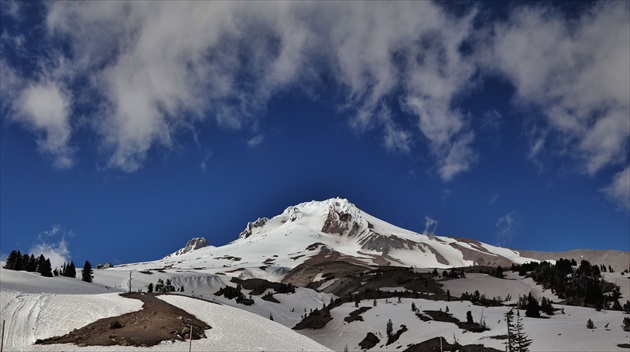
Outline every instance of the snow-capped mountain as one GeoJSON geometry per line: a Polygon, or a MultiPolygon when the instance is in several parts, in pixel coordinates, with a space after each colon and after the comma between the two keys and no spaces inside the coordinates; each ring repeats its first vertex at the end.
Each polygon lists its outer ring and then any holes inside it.
{"type": "Polygon", "coordinates": [[[533,260],[523,257],[516,251],[490,245],[469,239],[422,234],[400,228],[364,212],[346,199],[333,198],[322,201],[311,201],[286,208],[284,212],[271,218],[261,218],[248,224],[235,241],[220,247],[204,246],[204,239],[193,239],[183,248],[159,261],[129,265],[139,270],[162,267],[185,269],[204,269],[212,272],[233,273],[241,277],[258,277],[280,282],[289,271],[309,260],[332,256],[337,260],[363,266],[401,266],[423,268],[446,268],[479,265],[509,265],[533,260]]]}

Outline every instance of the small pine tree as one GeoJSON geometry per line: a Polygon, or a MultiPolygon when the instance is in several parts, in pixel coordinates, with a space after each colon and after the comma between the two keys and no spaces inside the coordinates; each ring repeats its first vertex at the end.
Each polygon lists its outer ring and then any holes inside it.
{"type": "Polygon", "coordinates": [[[415,304],[413,301],[411,305],[411,310],[414,312],[416,312],[416,308],[417,309],[415,304]]]}
{"type": "Polygon", "coordinates": [[[589,329],[594,329],[595,327],[593,322],[590,318],[587,321],[587,325],[585,326],[589,329]]]}
{"type": "Polygon", "coordinates": [[[450,302],[451,298],[450,290],[447,290],[447,301],[450,302]]]}
{"type": "Polygon", "coordinates": [[[527,305],[525,315],[528,317],[536,317],[536,318],[540,317],[540,307],[538,301],[530,292],[527,298],[527,305]]]}
{"type": "Polygon", "coordinates": [[[155,286],[155,292],[160,293],[162,293],[164,288],[164,281],[162,279],[158,279],[158,280],[155,286]]]}
{"type": "Polygon", "coordinates": [[[87,259],[86,262],[84,264],[82,271],[82,278],[81,280],[86,282],[91,283],[93,278],[93,272],[91,264],[87,259]]]}
{"type": "Polygon", "coordinates": [[[148,293],[152,293],[154,288],[153,283],[149,283],[148,287],[147,288],[148,293]]]}
{"type": "Polygon", "coordinates": [[[447,305],[445,311],[447,313],[449,313],[449,308],[447,305]]]}
{"type": "Polygon", "coordinates": [[[466,319],[468,324],[474,324],[474,322],[471,311],[467,311],[466,315],[466,319]]]}
{"type": "Polygon", "coordinates": [[[393,324],[391,319],[389,319],[386,326],[386,333],[389,339],[390,338],[393,336],[393,324]]]}
{"type": "Polygon", "coordinates": [[[527,336],[524,331],[524,327],[519,313],[517,310],[517,314],[516,323],[514,324],[515,334],[515,345],[517,349],[515,351],[521,352],[525,352],[529,351],[529,347],[532,342],[527,336]]]}
{"type": "Polygon", "coordinates": [[[624,317],[622,327],[624,331],[629,332],[630,332],[630,317],[624,317]]]}
{"type": "Polygon", "coordinates": [[[377,301],[378,300],[374,299],[373,304],[374,307],[378,306],[377,305],[377,301]]]}
{"type": "Polygon", "coordinates": [[[269,318],[272,322],[274,319],[272,313],[271,312],[269,318]]]}

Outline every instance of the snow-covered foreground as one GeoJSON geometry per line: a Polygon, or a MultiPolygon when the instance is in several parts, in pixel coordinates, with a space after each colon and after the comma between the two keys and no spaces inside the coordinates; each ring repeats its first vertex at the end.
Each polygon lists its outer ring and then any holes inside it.
{"type": "MultiPolygon", "coordinates": [[[[345,322],[343,318],[356,309],[353,303],[347,303],[331,311],[333,319],[323,329],[301,331],[307,336],[335,350],[343,350],[347,344],[348,350],[359,349],[358,343],[362,341],[368,332],[373,332],[381,341],[372,349],[377,351],[386,350],[393,351],[404,350],[407,346],[440,336],[450,343],[458,342],[463,345],[472,344],[481,344],[501,350],[505,349],[503,341],[490,337],[507,334],[504,314],[509,309],[505,307],[484,308],[472,305],[468,302],[449,302],[418,299],[402,299],[401,304],[395,299],[379,299],[375,308],[372,301],[362,301],[359,307],[373,307],[361,315],[365,321],[345,322]],[[436,321],[423,322],[410,310],[413,302],[421,311],[430,310],[440,310],[445,311],[447,307],[452,315],[461,321],[466,321],[466,311],[470,310],[476,323],[483,317],[490,330],[482,333],[474,333],[461,330],[454,324],[436,321]],[[404,324],[409,330],[401,335],[400,339],[391,345],[387,346],[386,327],[388,319],[392,319],[394,333],[404,324]]],[[[609,311],[598,312],[589,308],[564,306],[565,314],[557,314],[547,319],[527,318],[521,310],[526,334],[534,341],[530,347],[532,351],[628,351],[616,345],[630,342],[628,332],[623,331],[621,324],[624,316],[623,312],[609,311]],[[593,320],[596,329],[591,330],[586,328],[586,323],[589,318],[593,320]]]]}
{"type": "MultiPolygon", "coordinates": [[[[86,283],[77,279],[59,278],[45,278],[37,274],[11,271],[0,268],[1,283],[0,296],[0,319],[6,321],[4,351],[135,351],[161,351],[188,350],[188,342],[168,342],[148,348],[140,348],[116,346],[103,347],[96,346],[80,347],[68,344],[52,345],[33,345],[36,340],[62,335],[100,319],[120,315],[142,309],[142,301],[124,298],[115,292],[103,293],[96,293],[109,290],[105,287],[116,283],[123,288],[125,283],[124,272],[109,272],[99,271],[95,273],[97,277],[104,273],[100,283],[86,283]],[[76,294],[81,292],[87,292],[93,294],[76,294]]],[[[183,296],[161,296],[164,300],[193,314],[213,327],[205,333],[209,338],[193,341],[193,350],[200,351],[251,350],[297,351],[301,350],[314,351],[324,351],[328,349],[312,340],[297,333],[281,324],[251,313],[228,306],[223,306],[183,296]]],[[[293,316],[283,317],[282,312],[276,309],[277,318],[288,319],[285,323],[290,324],[297,319],[293,316]]],[[[312,289],[295,295],[294,300],[306,299],[312,289]]],[[[111,285],[110,290],[122,289],[111,285]]]]}
{"type": "Polygon", "coordinates": [[[34,346],[33,343],[37,340],[65,334],[74,329],[82,327],[101,318],[116,316],[141,309],[142,301],[123,298],[116,293],[83,295],[75,295],[42,293],[38,294],[2,290],[0,292],[0,303],[2,320],[6,320],[5,335],[5,350],[10,351],[49,349],[54,350],[58,349],[65,350],[72,349],[72,347],[48,346],[34,346]]]}

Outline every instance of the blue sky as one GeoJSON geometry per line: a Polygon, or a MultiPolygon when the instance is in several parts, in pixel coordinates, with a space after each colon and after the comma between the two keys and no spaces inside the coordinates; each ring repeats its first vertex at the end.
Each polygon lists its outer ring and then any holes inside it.
{"type": "Polygon", "coordinates": [[[292,204],[338,196],[347,198],[364,211],[403,228],[449,236],[461,236],[512,248],[558,251],[580,248],[630,250],[630,155],[630,6],[628,2],[590,2],[576,7],[569,2],[452,3],[448,6],[431,2],[85,2],[1,2],[0,46],[1,181],[0,204],[0,252],[5,255],[13,249],[42,253],[61,260],[121,263],[157,259],[180,248],[192,237],[203,236],[217,246],[234,240],[249,221],[276,215],[292,204]]]}

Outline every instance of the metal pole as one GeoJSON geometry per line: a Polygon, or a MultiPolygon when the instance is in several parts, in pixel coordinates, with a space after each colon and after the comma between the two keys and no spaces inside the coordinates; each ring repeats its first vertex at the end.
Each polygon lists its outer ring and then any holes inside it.
{"type": "Polygon", "coordinates": [[[130,270],[129,285],[129,293],[131,293],[131,287],[132,275],[132,271],[130,270]]]}
{"type": "Polygon", "coordinates": [[[191,352],[192,346],[193,329],[192,321],[190,325],[189,340],[190,338],[189,345],[189,352],[191,352]]]}
{"type": "Polygon", "coordinates": [[[5,320],[3,320],[2,323],[2,329],[0,343],[0,352],[4,351],[3,350],[4,335],[5,327],[5,320]]]}

